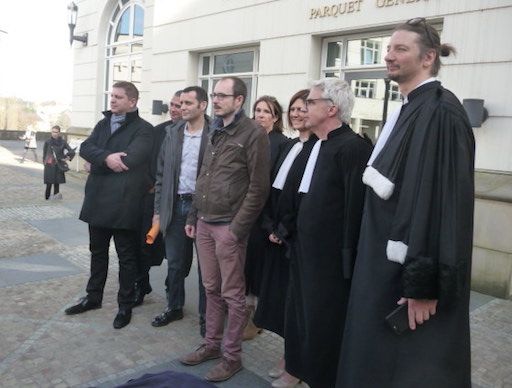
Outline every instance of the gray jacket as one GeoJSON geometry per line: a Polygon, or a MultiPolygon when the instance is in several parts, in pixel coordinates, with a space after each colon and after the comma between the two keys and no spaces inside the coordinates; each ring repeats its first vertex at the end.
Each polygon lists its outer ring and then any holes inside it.
{"type": "MultiPolygon", "coordinates": [[[[184,140],[184,132],[186,121],[180,121],[165,128],[167,133],[159,153],[157,164],[155,191],[154,214],[160,215],[160,230],[165,235],[167,228],[171,222],[178,189],[183,144],[184,140]]],[[[210,128],[210,118],[205,115],[205,122],[202,134],[197,173],[198,175],[202,164],[204,152],[208,141],[210,128]]]]}

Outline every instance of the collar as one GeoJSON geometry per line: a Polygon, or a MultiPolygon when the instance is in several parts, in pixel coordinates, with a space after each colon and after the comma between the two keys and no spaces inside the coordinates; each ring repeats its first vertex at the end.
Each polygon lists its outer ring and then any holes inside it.
{"type": "Polygon", "coordinates": [[[437,82],[436,85],[441,83],[434,77],[430,77],[419,84],[415,87],[403,101],[403,104],[407,104],[410,100],[412,97],[412,99],[422,92],[423,88],[420,87],[433,82],[437,82]]]}
{"type": "MultiPolygon", "coordinates": [[[[126,113],[126,117],[125,122],[128,122],[133,120],[138,117],[139,117],[138,110],[136,107],[135,109],[131,111],[126,113]]],[[[105,117],[109,119],[113,116],[113,112],[110,110],[106,110],[108,111],[103,111],[102,113],[104,116],[105,117]]]]}
{"type": "Polygon", "coordinates": [[[331,131],[327,134],[327,140],[334,137],[338,136],[350,130],[351,132],[351,129],[348,124],[342,123],[343,124],[339,127],[331,131]]]}
{"type": "Polygon", "coordinates": [[[214,130],[222,130],[226,129],[231,128],[237,123],[244,114],[244,112],[243,108],[241,108],[235,114],[233,119],[228,125],[224,126],[223,122],[223,118],[217,117],[213,123],[212,128],[214,130]]]}

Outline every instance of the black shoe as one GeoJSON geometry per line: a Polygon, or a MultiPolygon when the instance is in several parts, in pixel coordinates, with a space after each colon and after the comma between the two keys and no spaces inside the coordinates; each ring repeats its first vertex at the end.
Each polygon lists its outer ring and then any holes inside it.
{"type": "Polygon", "coordinates": [[[120,329],[124,327],[129,324],[131,320],[132,310],[130,309],[120,309],[114,320],[113,325],[114,329],[120,329]]]}
{"type": "Polygon", "coordinates": [[[101,308],[101,302],[99,303],[90,301],[89,296],[84,296],[86,297],[81,298],[78,304],[72,306],[66,309],[65,312],[68,315],[73,315],[82,313],[90,310],[97,309],[101,308]]]}
{"type": "Polygon", "coordinates": [[[165,311],[161,314],[155,317],[151,324],[154,327],[159,327],[167,325],[172,322],[174,321],[183,319],[183,311],[182,309],[179,309],[175,310],[167,310],[165,311]]]}
{"type": "Polygon", "coordinates": [[[153,291],[152,290],[151,286],[143,287],[140,283],[136,283],[135,286],[135,298],[134,307],[140,306],[143,303],[145,295],[149,294],[153,291]]]}

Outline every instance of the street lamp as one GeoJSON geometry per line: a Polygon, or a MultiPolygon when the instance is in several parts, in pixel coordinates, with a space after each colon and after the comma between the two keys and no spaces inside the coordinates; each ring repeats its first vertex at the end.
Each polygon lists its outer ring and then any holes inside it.
{"type": "Polygon", "coordinates": [[[68,10],[68,24],[70,31],[70,45],[72,45],[74,40],[82,42],[84,46],[87,46],[88,38],[88,34],[86,33],[80,36],[74,35],[74,30],[76,26],[78,7],[74,2],[70,2],[67,8],[68,10]]]}

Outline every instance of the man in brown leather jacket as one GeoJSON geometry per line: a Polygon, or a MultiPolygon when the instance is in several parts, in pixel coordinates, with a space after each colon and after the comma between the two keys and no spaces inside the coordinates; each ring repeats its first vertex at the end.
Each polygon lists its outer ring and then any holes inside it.
{"type": "Polygon", "coordinates": [[[237,77],[225,77],[216,84],[212,98],[216,120],[213,125],[211,139],[206,150],[202,167],[196,186],[196,195],[185,227],[188,237],[197,238],[197,246],[203,282],[207,294],[206,333],[205,342],[198,350],[182,357],[180,361],[187,365],[195,365],[211,359],[222,357],[222,361],[208,372],[206,379],[212,381],[222,381],[230,378],[241,369],[241,347],[245,316],[245,288],[244,267],[247,242],[250,229],[263,207],[267,197],[269,188],[270,151],[268,137],[264,129],[246,116],[242,108],[247,92],[244,82],[237,77]],[[228,317],[224,342],[224,352],[220,350],[224,328],[225,309],[228,317]]]}

